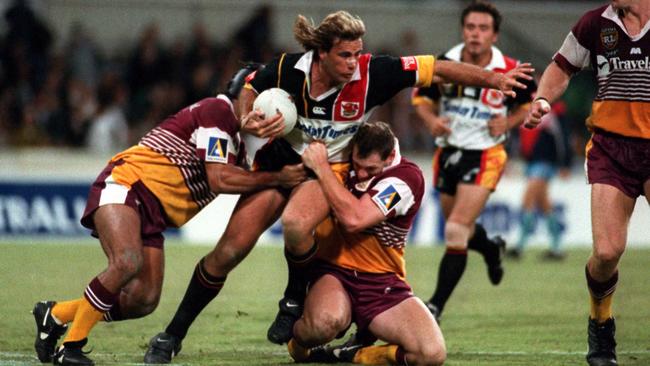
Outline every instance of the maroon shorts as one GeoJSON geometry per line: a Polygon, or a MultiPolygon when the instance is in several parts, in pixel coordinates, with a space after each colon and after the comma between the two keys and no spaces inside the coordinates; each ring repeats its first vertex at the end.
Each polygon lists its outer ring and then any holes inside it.
{"type": "Polygon", "coordinates": [[[119,161],[107,165],[91,186],[85,210],[80,223],[85,227],[92,230],[92,235],[98,238],[93,218],[93,214],[98,207],[108,204],[123,204],[133,208],[139,214],[141,222],[141,236],[144,246],[162,248],[164,241],[163,232],[167,227],[164,212],[158,200],[146,187],[140,180],[132,184],[130,189],[112,179],[111,173],[115,169],[119,169],[124,161],[119,161]]]}
{"type": "Polygon", "coordinates": [[[614,186],[631,198],[636,198],[644,193],[643,185],[650,177],[650,140],[646,139],[627,137],[600,130],[596,130],[586,148],[586,167],[587,177],[590,184],[599,183],[614,186]]]}
{"type": "Polygon", "coordinates": [[[359,331],[365,330],[376,316],[409,298],[413,297],[413,293],[411,287],[403,280],[393,273],[387,273],[381,274],[360,272],[340,267],[323,261],[319,261],[314,263],[312,270],[314,283],[319,278],[327,274],[332,275],[340,281],[351,299],[352,309],[352,319],[357,325],[359,331]]]}

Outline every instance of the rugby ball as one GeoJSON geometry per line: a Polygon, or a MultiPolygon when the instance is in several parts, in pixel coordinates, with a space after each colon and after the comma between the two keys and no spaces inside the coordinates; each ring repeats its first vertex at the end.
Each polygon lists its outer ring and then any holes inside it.
{"type": "Polygon", "coordinates": [[[254,101],[253,105],[253,109],[260,110],[265,114],[265,119],[275,115],[279,112],[284,118],[284,129],[280,135],[283,136],[288,134],[294,127],[297,121],[297,110],[292,97],[285,90],[278,88],[271,88],[265,90],[258,95],[254,101]]]}

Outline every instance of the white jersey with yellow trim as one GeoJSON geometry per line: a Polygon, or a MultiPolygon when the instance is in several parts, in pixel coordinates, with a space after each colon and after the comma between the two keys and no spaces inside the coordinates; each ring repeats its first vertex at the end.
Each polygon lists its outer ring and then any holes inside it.
{"type": "MultiPolygon", "coordinates": [[[[499,136],[490,136],[487,122],[497,115],[506,116],[514,106],[528,103],[532,100],[531,93],[535,88],[534,83],[527,83],[528,89],[516,89],[517,97],[513,99],[506,96],[499,90],[459,85],[447,83],[414,90],[413,104],[437,102],[439,107],[439,115],[450,119],[451,135],[436,137],[436,145],[443,147],[451,146],[463,149],[474,150],[483,150],[502,143],[507,139],[507,133],[499,136]]],[[[492,57],[490,63],[484,68],[491,71],[505,73],[518,66],[518,61],[506,56],[496,47],[491,47],[492,57]]],[[[460,61],[464,44],[460,43],[438,58],[442,60],[460,61]]]]}

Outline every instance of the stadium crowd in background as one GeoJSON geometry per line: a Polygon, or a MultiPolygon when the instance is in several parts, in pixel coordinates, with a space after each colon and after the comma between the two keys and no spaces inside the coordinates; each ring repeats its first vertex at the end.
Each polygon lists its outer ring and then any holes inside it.
{"type": "MultiPolygon", "coordinates": [[[[190,25],[190,35],[186,37],[177,36],[174,41],[166,43],[161,40],[159,25],[155,23],[144,25],[142,31],[117,48],[105,49],[93,39],[93,30],[80,22],[70,24],[69,39],[61,40],[59,35],[52,32],[45,19],[30,9],[28,0],[14,0],[0,20],[6,24],[6,32],[0,36],[0,147],[90,147],[93,151],[101,150],[94,141],[104,133],[109,136],[126,123],[128,129],[118,133],[119,141],[109,149],[114,153],[134,143],[160,120],[185,105],[214,94],[225,87],[229,77],[246,61],[266,63],[279,53],[274,44],[274,31],[271,26],[274,15],[273,6],[260,6],[222,43],[216,41],[201,22],[190,25]],[[111,108],[102,109],[102,95],[115,98],[111,108]],[[93,127],[98,119],[101,127],[93,127]],[[128,142],[122,144],[125,135],[128,142]]],[[[410,90],[405,90],[376,111],[373,119],[390,121],[404,151],[429,152],[435,143],[410,106],[410,90]]],[[[380,44],[373,54],[418,54],[428,47],[414,31],[405,31],[401,36],[403,41],[395,45],[380,44]]],[[[584,133],[581,118],[575,118],[571,128],[584,133]]],[[[578,100],[572,104],[581,105],[580,93],[574,93],[578,100]]]]}
{"type": "Polygon", "coordinates": [[[147,25],[137,39],[123,50],[110,50],[110,54],[104,54],[81,23],[71,25],[70,38],[62,49],[54,49],[55,37],[46,24],[30,7],[28,1],[15,0],[2,17],[7,25],[7,33],[0,38],[0,147],[50,146],[71,147],[89,147],[94,151],[115,153],[134,143],[161,120],[185,106],[223,90],[233,73],[248,61],[267,62],[275,54],[272,45],[273,33],[270,27],[271,7],[261,5],[231,36],[229,41],[223,44],[216,43],[201,23],[193,24],[189,39],[177,38],[170,46],[161,42],[159,26],[154,23],[147,25]],[[114,141],[110,146],[97,147],[97,140],[114,141]]]}

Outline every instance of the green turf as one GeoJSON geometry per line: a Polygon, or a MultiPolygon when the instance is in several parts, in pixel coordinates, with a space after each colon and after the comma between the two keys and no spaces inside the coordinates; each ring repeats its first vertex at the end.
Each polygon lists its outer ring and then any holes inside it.
{"type": "MultiPolygon", "coordinates": [[[[584,249],[571,251],[567,260],[561,263],[541,262],[536,251],[530,251],[522,262],[507,262],[506,275],[500,287],[489,285],[481,258],[471,253],[466,273],[448,305],[442,320],[442,328],[448,347],[448,365],[584,365],[588,303],[584,277],[584,264],[589,252],[584,249]]],[[[274,365],[291,364],[284,348],[270,344],[265,339],[266,329],[273,318],[286,276],[281,249],[276,246],[262,246],[255,249],[247,260],[231,274],[222,293],[200,316],[184,342],[184,349],[175,360],[176,364],[197,365],[274,365]]],[[[50,243],[39,245],[24,244],[0,244],[0,365],[37,365],[32,346],[34,333],[33,319],[29,312],[36,301],[44,299],[62,300],[80,296],[87,283],[106,263],[98,245],[78,244],[63,245],[50,243]]],[[[148,339],[164,328],[178,304],[195,263],[209,248],[177,244],[167,246],[166,280],[159,309],[145,319],[98,325],[91,334],[90,345],[94,350],[91,355],[98,364],[132,364],[141,362],[148,339]]],[[[650,365],[650,294],[647,285],[650,250],[629,249],[623,259],[619,287],[615,299],[620,365],[650,365]]],[[[417,295],[428,297],[433,290],[441,248],[409,247],[407,251],[408,277],[417,295]]]]}

